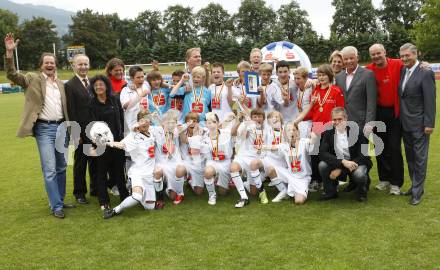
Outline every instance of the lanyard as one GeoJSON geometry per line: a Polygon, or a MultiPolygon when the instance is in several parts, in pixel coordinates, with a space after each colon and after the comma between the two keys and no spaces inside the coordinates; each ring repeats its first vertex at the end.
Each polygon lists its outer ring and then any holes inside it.
{"type": "Polygon", "coordinates": [[[272,143],[273,144],[278,144],[282,142],[282,134],[283,130],[282,127],[279,131],[275,130],[274,128],[273,131],[274,137],[272,143]],[[276,134],[278,132],[279,132],[279,137],[279,141],[277,141],[277,137],[278,137],[276,134]]]}
{"type": "Polygon", "coordinates": [[[219,148],[219,131],[220,130],[216,129],[216,146],[214,147],[213,139],[210,134],[210,137],[209,135],[210,140],[214,155],[217,157],[218,156],[219,148]]]}
{"type": "Polygon", "coordinates": [[[197,89],[193,87],[192,90],[194,99],[196,104],[199,104],[201,100],[203,97],[203,88],[201,85],[200,89],[200,93],[197,97],[196,90],[197,89]]]}
{"type": "Polygon", "coordinates": [[[326,102],[331,91],[331,86],[329,86],[328,90],[327,90],[323,99],[322,101],[321,98],[320,93],[318,93],[318,103],[320,108],[319,109],[320,112],[323,112],[323,106],[326,102]]]}
{"type": "Polygon", "coordinates": [[[295,147],[293,148],[290,146],[290,148],[289,153],[290,151],[289,159],[290,163],[296,162],[295,163],[295,165],[298,161],[299,153],[299,143],[295,142],[295,147]],[[296,150],[295,157],[293,154],[293,149],[295,149],[296,150]]]}
{"type": "Polygon", "coordinates": [[[217,84],[215,87],[214,99],[217,101],[220,101],[221,95],[224,85],[224,83],[222,83],[221,88],[218,94],[217,93],[217,84]]]}
{"type": "Polygon", "coordinates": [[[305,90],[304,91],[300,89],[298,94],[299,98],[298,96],[297,106],[299,111],[301,112],[302,110],[302,101],[304,96],[305,90]]]}

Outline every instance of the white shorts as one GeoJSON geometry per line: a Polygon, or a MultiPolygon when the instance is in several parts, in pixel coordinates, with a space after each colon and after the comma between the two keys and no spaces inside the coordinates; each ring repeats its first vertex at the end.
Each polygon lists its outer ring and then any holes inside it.
{"type": "Polygon", "coordinates": [[[253,157],[244,156],[240,155],[242,156],[236,156],[233,161],[234,162],[239,164],[242,170],[242,173],[248,175],[250,175],[250,171],[251,171],[250,165],[253,160],[258,159],[258,157],[253,158],[253,157]]]}
{"type": "Polygon", "coordinates": [[[282,160],[280,160],[280,159],[268,154],[261,160],[263,164],[264,170],[266,173],[267,174],[270,167],[273,167],[277,172],[277,168],[285,168],[284,164],[286,163],[282,160]]]}
{"type": "Polygon", "coordinates": [[[218,161],[208,160],[206,164],[206,166],[210,166],[214,168],[216,172],[217,178],[217,186],[219,186],[225,189],[229,189],[228,182],[229,184],[230,174],[230,169],[231,161],[229,160],[218,161]]]}
{"type": "Polygon", "coordinates": [[[145,202],[148,201],[156,201],[156,195],[154,186],[153,177],[152,175],[144,176],[131,175],[129,176],[130,178],[132,183],[132,187],[141,187],[143,191],[143,195],[141,203],[145,208],[145,202]]]}
{"type": "Polygon", "coordinates": [[[294,197],[295,193],[300,194],[307,198],[308,194],[308,187],[311,180],[311,176],[306,177],[302,177],[300,178],[296,176],[287,168],[281,167],[277,167],[276,170],[277,175],[281,180],[287,184],[287,193],[290,197],[294,197]]]}
{"type": "Polygon", "coordinates": [[[167,187],[166,192],[168,194],[170,189],[171,190],[176,190],[175,188],[176,174],[176,169],[178,165],[180,165],[184,166],[185,165],[181,162],[175,162],[171,161],[167,162],[163,162],[158,164],[156,162],[156,166],[155,169],[157,170],[161,169],[163,171],[164,179],[167,183],[167,187]]]}
{"type": "Polygon", "coordinates": [[[197,187],[204,187],[204,170],[205,164],[203,163],[199,164],[199,163],[188,160],[184,160],[184,165],[187,171],[187,175],[191,175],[191,186],[192,188],[197,187]]]}

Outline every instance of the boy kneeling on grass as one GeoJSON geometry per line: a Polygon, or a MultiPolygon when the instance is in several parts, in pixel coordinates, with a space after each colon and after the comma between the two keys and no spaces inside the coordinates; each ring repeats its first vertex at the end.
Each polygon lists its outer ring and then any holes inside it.
{"type": "Polygon", "coordinates": [[[151,116],[148,111],[140,111],[137,116],[137,123],[133,126],[133,130],[120,142],[115,142],[109,143],[109,146],[116,148],[123,149],[129,153],[134,164],[128,169],[128,176],[131,180],[132,186],[132,191],[131,196],[127,197],[117,206],[111,210],[106,210],[104,213],[104,219],[108,219],[121,213],[125,209],[136,205],[139,203],[147,210],[152,210],[155,208],[156,196],[156,192],[161,192],[163,189],[162,177],[157,179],[153,177],[153,173],[155,166],[155,140],[153,135],[149,131],[151,120],[151,116]]]}

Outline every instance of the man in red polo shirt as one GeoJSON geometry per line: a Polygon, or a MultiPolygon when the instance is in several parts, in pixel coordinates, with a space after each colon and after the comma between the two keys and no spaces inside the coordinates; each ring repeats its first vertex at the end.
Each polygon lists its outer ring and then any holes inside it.
{"type": "Polygon", "coordinates": [[[376,79],[378,96],[377,100],[376,121],[382,121],[386,126],[386,132],[376,132],[377,136],[381,138],[384,144],[384,149],[382,153],[376,157],[379,177],[379,182],[375,189],[384,190],[390,187],[390,194],[396,195],[400,195],[400,189],[403,184],[403,173],[404,169],[401,148],[401,142],[402,136],[401,125],[399,117],[399,110],[398,87],[400,79],[400,73],[403,63],[400,59],[392,59],[386,57],[386,50],[382,44],[374,44],[369,49],[369,53],[372,61],[373,62],[365,67],[373,71],[376,79]]]}

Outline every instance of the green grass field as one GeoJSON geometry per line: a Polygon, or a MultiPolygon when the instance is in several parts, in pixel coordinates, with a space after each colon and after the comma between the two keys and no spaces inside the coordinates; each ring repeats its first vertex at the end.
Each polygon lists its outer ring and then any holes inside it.
{"type": "MultiPolygon", "coordinates": [[[[401,196],[395,197],[370,188],[368,203],[361,204],[354,201],[351,194],[341,194],[340,199],[330,202],[316,202],[318,194],[312,193],[304,206],[295,206],[289,200],[278,204],[260,205],[254,197],[246,209],[234,209],[233,204],[239,198],[235,191],[225,197],[220,197],[216,206],[212,207],[207,204],[207,197],[194,197],[188,189],[184,204],[174,207],[169,201],[163,211],[146,212],[140,207],[133,208],[110,220],[103,220],[96,198],[91,198],[91,204],[66,210],[66,219],[60,220],[50,216],[35,140],[31,138],[21,139],[15,137],[24,100],[22,94],[0,95],[1,174],[0,182],[0,269],[138,269],[407,269],[440,269],[440,188],[438,164],[440,160],[440,134],[438,129],[431,139],[428,174],[422,203],[415,207],[408,204],[408,197],[401,196]]],[[[72,166],[68,166],[68,173],[66,202],[73,202],[72,166]]],[[[373,188],[378,181],[375,167],[371,172],[373,188]]],[[[404,190],[409,187],[409,179],[406,171],[404,190]]],[[[113,207],[118,203],[118,198],[111,197],[113,207]]],[[[276,193],[272,188],[269,193],[272,199],[276,193]]],[[[439,125],[440,117],[437,117],[437,129],[439,125]]]]}

